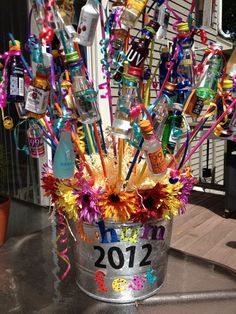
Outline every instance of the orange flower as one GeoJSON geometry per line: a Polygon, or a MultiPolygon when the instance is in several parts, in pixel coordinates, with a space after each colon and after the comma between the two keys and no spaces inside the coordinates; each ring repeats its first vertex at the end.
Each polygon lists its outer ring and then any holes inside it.
{"type": "Polygon", "coordinates": [[[114,187],[110,187],[106,192],[99,196],[98,201],[101,208],[102,215],[104,219],[114,219],[112,220],[123,222],[129,220],[132,213],[133,214],[136,210],[137,206],[137,202],[136,193],[134,192],[123,192],[117,191],[114,187]]]}

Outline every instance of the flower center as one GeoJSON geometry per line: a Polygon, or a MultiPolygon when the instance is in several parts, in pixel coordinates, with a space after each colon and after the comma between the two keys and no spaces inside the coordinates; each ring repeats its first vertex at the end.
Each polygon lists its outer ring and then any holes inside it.
{"type": "Polygon", "coordinates": [[[85,194],[84,196],[83,194],[83,200],[85,203],[89,203],[90,199],[90,195],[89,194],[85,194]]]}
{"type": "Polygon", "coordinates": [[[112,193],[114,194],[111,194],[109,197],[110,201],[114,203],[118,203],[120,201],[120,197],[116,194],[112,193]]]}
{"type": "Polygon", "coordinates": [[[155,204],[155,200],[150,196],[145,199],[143,201],[144,206],[149,209],[152,208],[154,208],[155,204]]]}

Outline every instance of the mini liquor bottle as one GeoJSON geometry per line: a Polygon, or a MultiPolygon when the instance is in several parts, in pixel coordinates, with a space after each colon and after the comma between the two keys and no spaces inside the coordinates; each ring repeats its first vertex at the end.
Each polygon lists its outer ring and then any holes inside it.
{"type": "Polygon", "coordinates": [[[139,123],[139,124],[142,134],[144,141],[142,148],[144,152],[147,164],[151,175],[156,176],[161,176],[165,174],[167,170],[167,165],[160,141],[159,141],[154,133],[153,127],[150,122],[149,120],[144,120],[139,123]]]}

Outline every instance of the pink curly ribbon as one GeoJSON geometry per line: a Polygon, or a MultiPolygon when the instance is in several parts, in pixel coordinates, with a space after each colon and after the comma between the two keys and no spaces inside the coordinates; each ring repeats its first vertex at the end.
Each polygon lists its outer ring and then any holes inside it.
{"type": "Polygon", "coordinates": [[[139,103],[137,104],[130,109],[130,116],[133,120],[137,119],[140,115],[142,111],[142,110],[146,113],[147,117],[152,125],[153,125],[153,122],[151,116],[146,108],[142,103],[139,103]]]}
{"type": "Polygon", "coordinates": [[[174,31],[175,29],[175,32],[177,28],[177,24],[178,24],[182,22],[182,17],[181,17],[176,13],[174,9],[169,6],[168,1],[169,0],[166,0],[164,3],[169,11],[171,12],[177,21],[173,23],[172,27],[174,31]]]}
{"type": "Polygon", "coordinates": [[[68,240],[67,233],[67,226],[64,215],[62,213],[59,209],[57,212],[58,216],[57,220],[58,236],[57,240],[59,244],[63,244],[66,245],[65,249],[64,249],[61,251],[57,251],[58,256],[67,264],[67,267],[65,271],[62,275],[60,279],[63,280],[65,279],[69,272],[71,268],[70,262],[69,258],[67,254],[68,250],[67,244],[68,240]]]}
{"type": "Polygon", "coordinates": [[[218,124],[222,121],[224,117],[234,110],[235,105],[236,103],[236,99],[234,99],[234,100],[223,113],[214,123],[209,129],[202,137],[199,141],[191,150],[187,156],[184,161],[184,165],[187,162],[194,153],[202,144],[210,135],[211,133],[218,124]]]}

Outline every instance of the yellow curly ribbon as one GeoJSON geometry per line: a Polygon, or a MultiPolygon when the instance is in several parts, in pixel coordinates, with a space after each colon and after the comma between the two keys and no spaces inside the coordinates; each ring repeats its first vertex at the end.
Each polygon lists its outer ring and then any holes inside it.
{"type": "Polygon", "coordinates": [[[79,145],[82,152],[85,153],[85,136],[83,126],[82,124],[81,126],[77,127],[77,133],[79,140],[79,145]]]}

